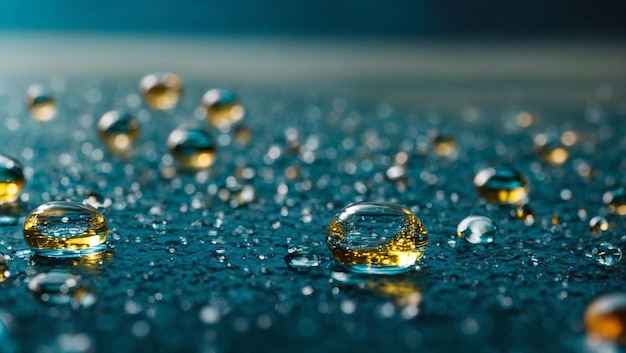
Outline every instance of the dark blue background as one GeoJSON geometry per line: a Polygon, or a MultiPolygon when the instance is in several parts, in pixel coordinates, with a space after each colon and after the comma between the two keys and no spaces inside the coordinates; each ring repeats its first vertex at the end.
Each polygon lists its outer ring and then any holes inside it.
{"type": "Polygon", "coordinates": [[[379,1],[373,0],[333,0],[299,1],[270,0],[204,1],[182,0],[177,1],[155,0],[128,1],[120,0],[107,1],[43,0],[26,1],[18,0],[2,0],[0,4],[0,30],[40,30],[126,32],[154,32],[211,35],[301,35],[321,36],[342,35],[421,37],[461,37],[474,36],[503,37],[580,36],[626,38],[626,1],[561,0],[549,1],[527,0],[486,1],[450,0],[446,1],[418,0],[379,1]]]}

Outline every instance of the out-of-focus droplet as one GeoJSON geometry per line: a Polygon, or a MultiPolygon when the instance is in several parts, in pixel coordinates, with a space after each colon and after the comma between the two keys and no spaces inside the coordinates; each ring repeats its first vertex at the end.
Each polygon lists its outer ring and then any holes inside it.
{"type": "Polygon", "coordinates": [[[139,89],[142,96],[147,105],[154,109],[161,110],[167,110],[172,108],[178,103],[183,91],[183,84],[181,79],[176,75],[172,73],[154,73],[145,76],[140,83],[139,89]]]}
{"type": "Polygon", "coordinates": [[[569,157],[569,152],[565,146],[560,144],[560,142],[555,140],[551,140],[544,134],[539,134],[534,138],[535,149],[536,153],[546,161],[553,165],[560,165],[566,162],[569,157]]]}
{"type": "Polygon", "coordinates": [[[347,206],[331,219],[326,232],[326,238],[329,249],[337,261],[353,272],[379,274],[390,274],[406,272],[414,268],[416,264],[425,252],[428,244],[427,232],[420,219],[415,216],[407,209],[390,203],[374,202],[361,202],[347,206]]]}
{"type": "Polygon", "coordinates": [[[422,300],[422,294],[417,284],[411,281],[403,280],[395,280],[392,278],[381,278],[383,279],[365,282],[364,287],[384,296],[393,299],[395,304],[402,307],[412,305],[419,305],[422,300]]]}
{"type": "Polygon", "coordinates": [[[457,235],[461,238],[472,244],[489,243],[493,242],[494,239],[497,234],[497,226],[492,220],[487,217],[481,216],[469,216],[462,220],[457,227],[457,235]]]}
{"type": "Polygon", "coordinates": [[[253,185],[240,183],[240,182],[228,183],[224,188],[223,188],[218,191],[218,195],[221,200],[229,203],[231,207],[235,208],[244,205],[248,204],[256,200],[256,189],[253,185]]]}
{"type": "Polygon", "coordinates": [[[626,191],[623,187],[619,187],[608,191],[604,193],[603,197],[603,201],[608,207],[609,212],[622,216],[626,216],[626,191]]]}
{"type": "Polygon", "coordinates": [[[202,99],[202,106],[204,109],[207,121],[218,129],[223,129],[227,128],[236,122],[242,119],[244,115],[244,108],[239,102],[238,97],[233,92],[222,89],[211,89],[205,93],[202,99]]]}
{"type": "Polygon", "coordinates": [[[314,267],[318,267],[320,263],[320,259],[318,255],[312,253],[307,251],[295,251],[285,256],[284,260],[288,268],[296,270],[307,270],[314,267]]]}
{"type": "Polygon", "coordinates": [[[584,314],[584,321],[585,329],[588,335],[593,338],[602,340],[606,340],[613,343],[626,344],[626,294],[622,293],[612,293],[597,298],[589,304],[584,314]]]}
{"type": "Polygon", "coordinates": [[[535,212],[533,208],[528,204],[517,205],[511,212],[514,217],[524,222],[525,225],[533,225],[535,221],[535,212]]]}
{"type": "Polygon", "coordinates": [[[456,140],[452,136],[444,135],[439,135],[434,138],[433,143],[434,150],[437,155],[443,157],[454,157],[457,153],[458,146],[456,140]]]}
{"type": "Polygon", "coordinates": [[[97,298],[93,289],[86,287],[80,285],[80,278],[62,270],[53,270],[49,272],[41,273],[30,279],[28,287],[31,292],[36,299],[41,302],[54,305],[70,305],[76,308],[92,306],[96,302],[97,298]]]}
{"type": "Polygon", "coordinates": [[[109,230],[105,218],[93,207],[76,202],[52,201],[41,205],[31,212],[26,219],[23,228],[24,239],[33,252],[41,256],[61,258],[69,258],[98,253],[104,251],[106,247],[105,243],[109,230]]]}
{"type": "Polygon", "coordinates": [[[234,130],[234,139],[237,144],[241,146],[244,146],[248,144],[252,139],[252,131],[248,126],[244,125],[237,125],[234,130]]]}
{"type": "Polygon", "coordinates": [[[0,282],[4,282],[5,281],[9,278],[11,274],[8,263],[7,262],[5,258],[1,253],[0,255],[0,282]]]}
{"type": "Polygon", "coordinates": [[[565,146],[570,147],[577,143],[578,139],[578,135],[576,132],[571,130],[567,130],[562,133],[560,139],[561,143],[565,146]]]}
{"type": "Polygon", "coordinates": [[[215,142],[212,136],[205,130],[198,128],[187,128],[183,127],[175,130],[168,136],[167,145],[171,153],[182,167],[193,169],[204,169],[213,165],[217,157],[217,150],[215,142]]]}
{"type": "Polygon", "coordinates": [[[601,216],[596,216],[592,218],[591,218],[589,222],[589,227],[591,231],[593,236],[598,236],[609,229],[609,224],[606,218],[601,216]]]}
{"type": "Polygon", "coordinates": [[[528,193],[528,184],[526,179],[521,173],[514,169],[506,166],[496,166],[483,169],[477,173],[473,181],[475,187],[480,196],[490,202],[512,204],[518,203],[526,198],[528,193]]]}
{"type": "Polygon", "coordinates": [[[3,154],[0,154],[0,205],[7,203],[11,203],[16,201],[25,183],[25,179],[23,173],[23,166],[16,160],[3,154]]]}
{"type": "Polygon", "coordinates": [[[602,242],[597,246],[592,249],[587,255],[598,263],[605,266],[610,266],[614,265],[619,262],[622,258],[622,252],[620,248],[608,242],[602,242]]]}
{"type": "Polygon", "coordinates": [[[110,111],[101,116],[97,124],[98,134],[101,139],[112,152],[122,154],[126,153],[132,149],[134,143],[138,138],[140,129],[138,120],[135,117],[128,113],[117,111],[110,111]]]}
{"type": "Polygon", "coordinates": [[[112,200],[109,198],[107,198],[100,194],[92,191],[86,195],[82,203],[90,206],[97,209],[110,207],[112,204],[112,200]]]}
{"type": "Polygon", "coordinates": [[[516,124],[520,127],[525,128],[532,126],[535,120],[534,116],[530,113],[526,111],[521,111],[516,115],[515,120],[516,124]]]}
{"type": "Polygon", "coordinates": [[[38,121],[43,122],[51,120],[56,116],[57,110],[56,100],[45,88],[39,85],[33,85],[28,88],[26,95],[26,104],[33,118],[38,121]]]}

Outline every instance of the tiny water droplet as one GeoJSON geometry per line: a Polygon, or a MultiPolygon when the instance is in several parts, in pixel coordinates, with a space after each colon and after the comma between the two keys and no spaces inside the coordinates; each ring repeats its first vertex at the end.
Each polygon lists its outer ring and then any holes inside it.
{"type": "Polygon", "coordinates": [[[296,270],[307,270],[313,267],[318,267],[320,263],[320,259],[318,255],[311,253],[307,251],[296,251],[285,256],[284,260],[288,268],[296,270]]]}

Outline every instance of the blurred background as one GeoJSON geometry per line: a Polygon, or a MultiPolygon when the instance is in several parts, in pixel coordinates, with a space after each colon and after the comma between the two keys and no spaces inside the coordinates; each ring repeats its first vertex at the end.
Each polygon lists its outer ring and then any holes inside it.
{"type": "Polygon", "coordinates": [[[626,34],[626,2],[614,0],[565,0],[543,1],[534,0],[482,1],[451,0],[447,1],[421,0],[382,1],[378,0],[340,0],[294,1],[277,0],[199,1],[190,0],[174,1],[119,1],[84,2],[69,0],[43,1],[3,0],[0,4],[0,28],[4,31],[68,31],[129,32],[196,35],[305,36],[335,37],[340,36],[396,37],[417,39],[428,38],[459,38],[482,37],[505,39],[512,37],[543,37],[547,36],[624,38],[626,34]]]}
{"type": "Polygon", "coordinates": [[[617,0],[529,1],[400,0],[396,1],[354,0],[285,1],[281,0],[195,1],[112,1],[84,2],[68,0],[45,1],[2,0],[0,4],[0,77],[37,78],[60,77],[137,78],[151,71],[173,71],[188,79],[209,79],[216,83],[235,83],[269,85],[299,84],[308,86],[319,85],[358,84],[360,88],[379,85],[403,87],[390,95],[397,97],[410,88],[439,91],[434,95],[419,95],[427,100],[437,99],[443,91],[455,91],[469,82],[479,93],[466,92],[466,101],[486,96],[481,87],[499,92],[511,83],[526,95],[541,97],[547,93],[534,89],[538,82],[558,82],[554,91],[584,86],[581,97],[597,86],[608,84],[617,87],[626,80],[626,2],[617,0]]]}

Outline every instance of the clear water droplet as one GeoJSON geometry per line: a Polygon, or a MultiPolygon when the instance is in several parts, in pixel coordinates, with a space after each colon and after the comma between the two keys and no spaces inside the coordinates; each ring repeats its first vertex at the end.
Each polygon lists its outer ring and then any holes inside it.
{"type": "Polygon", "coordinates": [[[70,305],[76,308],[81,307],[87,307],[91,306],[96,302],[97,298],[92,288],[81,286],[80,282],[80,278],[62,270],[53,270],[49,272],[41,273],[30,279],[28,287],[31,292],[36,299],[41,302],[56,305],[70,305]]]}
{"type": "Polygon", "coordinates": [[[284,257],[284,260],[288,268],[296,270],[307,270],[313,267],[318,267],[320,264],[320,259],[318,255],[311,253],[307,251],[296,251],[289,254],[284,257]]]}
{"type": "Polygon", "coordinates": [[[489,243],[493,242],[494,239],[497,234],[497,226],[492,220],[487,217],[481,216],[469,216],[462,220],[457,227],[457,235],[461,238],[472,244],[489,243]]]}
{"type": "Polygon", "coordinates": [[[598,246],[594,247],[591,251],[587,256],[591,258],[598,263],[605,266],[610,266],[614,265],[619,262],[622,258],[622,252],[620,248],[611,243],[607,242],[601,242],[598,246]]]}

